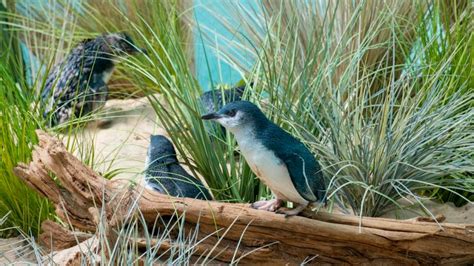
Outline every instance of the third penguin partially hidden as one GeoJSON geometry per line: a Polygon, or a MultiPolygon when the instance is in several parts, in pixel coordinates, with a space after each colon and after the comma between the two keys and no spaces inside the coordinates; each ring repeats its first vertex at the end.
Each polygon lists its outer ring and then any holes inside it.
{"type": "Polygon", "coordinates": [[[145,172],[145,181],[148,188],[152,189],[164,194],[177,197],[185,197],[206,200],[212,200],[212,197],[207,189],[200,180],[187,173],[180,164],[176,156],[176,153],[172,143],[165,136],[159,135],[152,135],[150,138],[150,144],[148,149],[145,172]]]}

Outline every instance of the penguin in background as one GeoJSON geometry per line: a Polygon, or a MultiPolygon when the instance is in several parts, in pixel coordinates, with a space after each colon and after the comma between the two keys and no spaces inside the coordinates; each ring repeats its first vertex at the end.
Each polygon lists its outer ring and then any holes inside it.
{"type": "Polygon", "coordinates": [[[48,120],[48,126],[53,127],[66,122],[75,117],[77,118],[88,114],[102,107],[107,99],[108,95],[108,88],[107,84],[116,66],[120,60],[127,56],[135,55],[141,53],[146,53],[145,49],[138,48],[127,33],[121,32],[119,33],[107,33],[91,39],[85,39],[73,48],[69,54],[58,64],[54,67],[46,80],[45,86],[41,95],[41,99],[44,110],[43,117],[48,120]]]}
{"type": "Polygon", "coordinates": [[[145,182],[147,187],[161,193],[176,197],[185,197],[206,200],[212,200],[212,197],[207,189],[200,180],[190,175],[180,164],[177,158],[172,142],[162,135],[152,135],[150,138],[150,144],[148,148],[144,174],[145,174],[145,182]]]}

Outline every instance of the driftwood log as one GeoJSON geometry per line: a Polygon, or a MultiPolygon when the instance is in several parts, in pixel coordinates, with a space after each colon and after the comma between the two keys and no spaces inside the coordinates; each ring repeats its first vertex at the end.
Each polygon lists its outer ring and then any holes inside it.
{"type": "MultiPolygon", "coordinates": [[[[186,226],[193,229],[199,223],[199,234],[203,236],[213,235],[195,246],[195,256],[213,256],[217,262],[229,262],[238,257],[241,263],[288,263],[293,264],[305,262],[320,264],[464,264],[474,263],[474,225],[427,222],[422,220],[400,220],[358,217],[323,213],[314,214],[309,217],[290,217],[285,219],[284,215],[251,209],[247,204],[236,204],[203,201],[185,198],[175,198],[146,190],[139,185],[130,182],[106,180],[89,168],[68,152],[60,141],[38,130],[39,144],[34,148],[32,161],[28,164],[19,164],[15,169],[15,173],[31,187],[45,197],[51,200],[56,207],[56,214],[76,230],[85,232],[79,235],[48,221],[43,225],[42,243],[51,244],[58,250],[65,249],[55,255],[61,264],[79,262],[81,249],[76,244],[83,241],[100,247],[95,233],[100,217],[100,212],[105,213],[108,228],[114,228],[120,225],[133,204],[137,207],[147,222],[153,224],[159,215],[168,216],[185,213],[186,226]],[[53,174],[58,178],[54,181],[49,174],[53,174]]],[[[171,239],[159,248],[164,252],[174,244],[171,239]]],[[[144,243],[144,239],[135,239],[137,244],[144,243]]],[[[114,241],[114,234],[110,233],[110,240],[114,241]]]]}

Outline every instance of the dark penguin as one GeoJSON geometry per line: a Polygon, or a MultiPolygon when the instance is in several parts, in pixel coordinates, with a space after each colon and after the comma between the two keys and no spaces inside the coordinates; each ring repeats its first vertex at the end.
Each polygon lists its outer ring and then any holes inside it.
{"type": "MultiPolygon", "coordinates": [[[[246,88],[246,84],[242,86],[236,87],[229,89],[224,90],[216,89],[209,91],[203,93],[200,97],[201,104],[204,108],[206,113],[216,112],[223,107],[224,103],[227,103],[235,101],[240,101],[242,98],[246,88]]],[[[249,86],[252,87],[254,83],[250,83],[249,86]]]]}
{"type": "Polygon", "coordinates": [[[212,198],[206,187],[202,183],[201,181],[188,174],[181,166],[177,159],[175,150],[172,143],[165,137],[161,135],[152,135],[150,138],[150,144],[148,150],[145,174],[145,180],[147,185],[151,188],[161,193],[177,197],[185,197],[206,200],[212,200],[212,198]]]}
{"type": "Polygon", "coordinates": [[[320,165],[305,145],[269,120],[257,106],[247,101],[238,101],[227,104],[217,112],[204,115],[201,119],[208,120],[214,120],[234,134],[242,154],[253,171],[263,183],[267,185],[275,196],[274,200],[254,202],[251,207],[263,210],[280,212],[289,215],[296,215],[304,209],[308,204],[325,200],[326,189],[320,165]],[[296,204],[296,208],[289,210],[279,209],[283,201],[290,201],[296,204]]]}
{"type": "Polygon", "coordinates": [[[136,47],[130,37],[125,33],[113,33],[102,35],[96,38],[84,40],[80,43],[69,53],[65,59],[54,68],[48,77],[45,84],[45,88],[41,96],[44,107],[44,117],[49,119],[49,127],[58,125],[67,121],[73,117],[81,117],[95,110],[103,105],[107,99],[108,91],[107,84],[116,65],[122,57],[145,51],[136,47]]]}

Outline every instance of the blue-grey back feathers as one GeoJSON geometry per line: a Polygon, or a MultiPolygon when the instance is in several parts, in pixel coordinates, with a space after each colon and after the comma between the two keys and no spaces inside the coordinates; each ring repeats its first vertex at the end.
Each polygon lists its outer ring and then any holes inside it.
{"type": "MultiPolygon", "coordinates": [[[[200,96],[200,100],[202,105],[207,113],[215,112],[222,108],[225,103],[236,101],[240,101],[242,98],[245,91],[246,85],[236,87],[224,90],[216,89],[205,92],[200,96]]],[[[254,83],[250,83],[249,86],[252,87],[254,83]]]]}
{"type": "Polygon", "coordinates": [[[304,144],[274,124],[272,122],[262,133],[260,137],[264,146],[275,152],[276,156],[283,161],[287,168],[292,181],[296,189],[303,198],[310,202],[323,201],[325,198],[326,189],[320,165],[310,151],[306,148],[304,144]]]}
{"type": "Polygon", "coordinates": [[[145,180],[149,186],[161,193],[177,197],[183,197],[212,200],[212,198],[206,187],[202,183],[199,179],[193,177],[184,170],[177,159],[175,150],[171,142],[165,137],[161,135],[152,135],[150,138],[150,143],[147,156],[147,163],[145,171],[145,180]]]}

